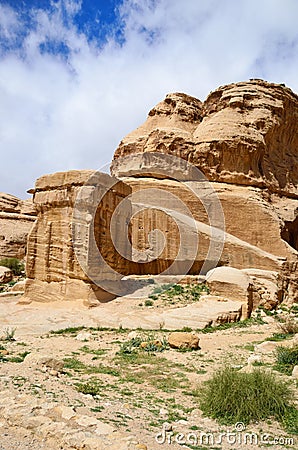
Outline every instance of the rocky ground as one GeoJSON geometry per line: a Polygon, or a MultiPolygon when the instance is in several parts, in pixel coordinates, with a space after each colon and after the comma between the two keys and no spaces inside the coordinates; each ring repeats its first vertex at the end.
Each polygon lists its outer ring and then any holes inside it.
{"type": "MultiPolygon", "coordinates": [[[[296,339],[295,335],[281,336],[279,341],[265,341],[280,329],[277,318],[289,313],[281,310],[278,314],[251,320],[242,327],[239,323],[226,325],[214,332],[196,331],[200,339],[200,350],[184,351],[171,348],[166,344],[171,332],[164,329],[150,330],[146,329],[130,330],[120,325],[105,327],[98,324],[100,311],[109,310],[109,304],[89,310],[79,305],[74,306],[70,301],[64,304],[51,305],[51,314],[43,304],[17,305],[17,298],[1,297],[0,307],[2,330],[0,376],[0,449],[6,450],[45,449],[82,449],[149,450],[180,448],[229,450],[235,448],[257,449],[270,447],[268,442],[244,445],[232,440],[241,438],[241,425],[227,427],[203,416],[199,408],[198,387],[218,368],[226,363],[248,371],[251,364],[263,366],[265,370],[274,370],[279,378],[289,381],[295,399],[297,380],[292,376],[280,373],[274,369],[276,345],[290,346],[296,339]],[[207,442],[202,433],[212,433],[215,442],[207,442]],[[229,432],[233,433],[220,442],[219,432],[229,432]],[[178,432],[184,433],[179,444],[175,440],[178,432]]],[[[277,438],[274,449],[297,448],[297,436],[289,433],[274,421],[248,425],[246,433],[256,432],[259,440],[267,434],[277,438]]],[[[141,312],[145,309],[136,298],[132,310],[141,312]]],[[[129,308],[123,299],[116,301],[120,311],[129,308]]],[[[150,314],[154,315],[157,307],[147,306],[147,317],[150,323],[150,314]]]]}

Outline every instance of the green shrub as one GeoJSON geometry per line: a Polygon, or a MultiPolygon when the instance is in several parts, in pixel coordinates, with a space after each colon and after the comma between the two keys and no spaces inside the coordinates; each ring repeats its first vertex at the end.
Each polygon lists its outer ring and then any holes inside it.
{"type": "Polygon", "coordinates": [[[3,266],[8,268],[12,270],[13,274],[17,276],[21,275],[24,271],[25,269],[24,265],[19,259],[15,258],[4,258],[0,260],[0,266],[3,266]]]}
{"type": "Polygon", "coordinates": [[[90,381],[83,383],[78,383],[76,386],[77,391],[86,395],[90,395],[95,396],[99,394],[102,390],[102,385],[96,380],[90,380],[90,381]]]}
{"type": "Polygon", "coordinates": [[[292,335],[298,333],[298,323],[294,318],[290,317],[288,317],[284,322],[280,322],[278,326],[282,333],[292,335]]]}
{"type": "Polygon", "coordinates": [[[200,405],[203,413],[226,424],[234,424],[238,422],[243,422],[247,424],[252,421],[258,421],[272,417],[283,423],[285,417],[293,408],[290,404],[291,392],[286,384],[278,380],[273,374],[265,372],[259,369],[255,369],[250,373],[245,373],[239,372],[230,367],[226,367],[214,373],[211,379],[207,380],[200,391],[200,405]]]}
{"type": "Polygon", "coordinates": [[[149,333],[142,336],[138,336],[127,341],[122,343],[119,352],[116,353],[119,355],[135,355],[140,351],[149,353],[160,352],[164,351],[167,347],[167,339],[164,337],[160,339],[156,337],[154,333],[149,333]]]}
{"type": "Polygon", "coordinates": [[[290,375],[295,365],[298,365],[298,345],[293,346],[295,347],[290,348],[281,346],[277,347],[276,352],[276,364],[275,368],[280,371],[282,372],[290,375]]]}
{"type": "Polygon", "coordinates": [[[153,305],[153,301],[149,299],[146,299],[144,303],[145,306],[148,307],[153,305]]]}
{"type": "Polygon", "coordinates": [[[179,302],[191,302],[198,301],[202,293],[209,293],[209,289],[204,283],[198,284],[187,284],[183,285],[170,283],[168,284],[164,284],[160,286],[156,286],[149,297],[155,300],[159,297],[165,301],[172,303],[179,302]]]}
{"type": "Polygon", "coordinates": [[[285,333],[273,333],[273,335],[265,339],[265,341],[274,341],[276,342],[281,341],[287,339],[291,337],[289,334],[285,333]]]}

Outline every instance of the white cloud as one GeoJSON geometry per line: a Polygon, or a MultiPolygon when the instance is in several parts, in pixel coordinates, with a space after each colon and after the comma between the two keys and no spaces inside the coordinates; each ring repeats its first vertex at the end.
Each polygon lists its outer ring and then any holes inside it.
{"type": "Polygon", "coordinates": [[[124,135],[143,122],[149,109],[169,92],[182,91],[204,99],[209,92],[222,84],[257,77],[262,77],[274,82],[284,82],[298,93],[298,30],[296,25],[298,17],[298,2],[294,0],[191,0],[145,0],[141,1],[125,0],[119,11],[119,19],[125,40],[121,46],[114,37],[113,30],[107,43],[100,48],[76,28],[73,20],[81,5],[79,1],[61,0],[49,10],[31,10],[31,27],[28,31],[21,16],[7,6],[0,6],[0,40],[10,44],[21,39],[23,47],[4,52],[0,60],[0,106],[1,190],[22,196],[33,185],[35,178],[45,173],[74,168],[97,168],[110,160],[118,143],[124,135]],[[55,56],[44,51],[49,44],[53,46],[64,45],[69,51],[68,57],[55,56]]]}

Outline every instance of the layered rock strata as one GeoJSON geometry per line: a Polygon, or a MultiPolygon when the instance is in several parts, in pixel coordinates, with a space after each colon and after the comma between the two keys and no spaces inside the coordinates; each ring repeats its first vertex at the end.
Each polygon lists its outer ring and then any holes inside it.
{"type": "Polygon", "coordinates": [[[298,98],[289,88],[257,80],[220,87],[203,102],[184,94],[170,94],[150,112],[146,122],[122,140],[115,154],[111,169],[113,177],[88,171],[73,171],[46,176],[39,179],[33,192],[38,219],[29,237],[27,267],[26,298],[38,300],[67,299],[85,299],[87,304],[93,305],[119,294],[101,281],[111,281],[111,287],[126,275],[162,274],[166,275],[205,274],[216,266],[226,266],[243,271],[242,278],[249,279],[248,288],[243,289],[247,314],[259,304],[275,307],[281,301],[298,301],[297,269],[298,264],[298,98]],[[120,209],[125,199],[125,207],[120,209]]]}
{"type": "Polygon", "coordinates": [[[0,258],[16,258],[21,259],[25,258],[27,239],[28,234],[35,220],[36,214],[34,207],[31,200],[22,200],[10,194],[0,193],[0,258]]]}
{"type": "MultiPolygon", "coordinates": [[[[29,235],[26,269],[27,278],[23,302],[29,301],[78,300],[83,300],[87,306],[93,306],[102,301],[106,301],[115,297],[112,291],[107,291],[101,287],[101,281],[108,281],[115,282],[119,277],[119,273],[127,274],[128,270],[125,259],[115,251],[111,239],[110,230],[111,218],[117,206],[132,190],[128,186],[106,174],[86,170],[65,172],[43,176],[37,180],[33,194],[33,199],[37,212],[37,220],[29,235]],[[96,259],[101,253],[102,259],[96,259]],[[111,268],[115,269],[114,273],[111,268]]],[[[122,233],[116,222],[114,233],[121,242],[122,233]]]]}
{"type": "MultiPolygon", "coordinates": [[[[188,95],[177,93],[167,95],[165,99],[150,111],[146,122],[123,139],[115,153],[112,165],[112,174],[124,180],[149,208],[136,215],[133,230],[133,243],[140,255],[148,246],[148,234],[155,229],[161,229],[167,243],[155,261],[143,268],[151,273],[157,273],[167,269],[177,256],[181,243],[178,238],[176,214],[186,227],[191,216],[194,220],[188,231],[188,235],[199,234],[198,251],[189,272],[193,274],[209,270],[214,262],[208,253],[210,241],[203,230],[205,225],[212,225],[212,215],[215,209],[222,209],[223,220],[218,227],[226,232],[223,251],[216,264],[230,266],[239,269],[253,269],[281,274],[277,291],[282,292],[281,299],[289,301],[298,301],[297,269],[298,262],[298,97],[289,88],[260,80],[251,80],[221,87],[210,94],[204,103],[188,95]],[[176,212],[172,212],[162,204],[152,212],[152,206],[160,196],[157,189],[170,194],[181,200],[180,206],[176,201],[176,212]],[[210,265],[203,264],[210,257],[210,265]],[[189,211],[184,215],[185,205],[189,211]]],[[[183,246],[191,246],[194,240],[190,238],[183,246]]]]}

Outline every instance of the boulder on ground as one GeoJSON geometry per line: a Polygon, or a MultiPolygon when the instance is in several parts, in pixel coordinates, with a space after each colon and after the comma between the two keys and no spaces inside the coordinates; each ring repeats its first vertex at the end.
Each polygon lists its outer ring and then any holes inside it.
{"type": "Polygon", "coordinates": [[[25,288],[25,286],[26,280],[21,280],[19,281],[10,288],[10,291],[15,292],[24,292],[25,288]]]}
{"type": "Polygon", "coordinates": [[[218,267],[211,270],[206,274],[206,282],[211,294],[225,297],[229,299],[243,302],[244,306],[243,311],[242,318],[246,318],[250,316],[253,306],[252,281],[248,275],[239,270],[232,267],[218,267]]]}
{"type": "Polygon", "coordinates": [[[9,268],[1,266],[0,267],[0,283],[7,283],[11,281],[13,277],[13,273],[12,272],[9,268]]]}
{"type": "Polygon", "coordinates": [[[194,333],[188,332],[174,332],[169,335],[168,339],[168,343],[171,348],[180,349],[193,349],[195,350],[200,348],[199,346],[199,342],[200,340],[198,335],[194,333]]]}

